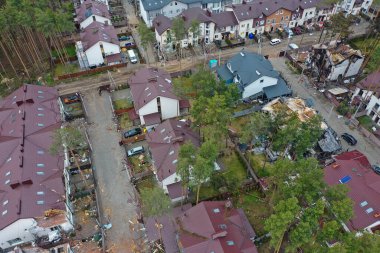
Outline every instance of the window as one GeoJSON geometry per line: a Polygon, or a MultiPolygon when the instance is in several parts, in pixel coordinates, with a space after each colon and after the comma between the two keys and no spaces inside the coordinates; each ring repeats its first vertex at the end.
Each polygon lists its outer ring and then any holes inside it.
{"type": "Polygon", "coordinates": [[[228,242],[227,240],[227,245],[229,246],[233,246],[234,245],[234,241],[229,240],[228,242]]]}
{"type": "Polygon", "coordinates": [[[170,155],[174,154],[174,150],[173,150],[169,152],[169,156],[170,155]]]}
{"type": "Polygon", "coordinates": [[[363,90],[360,90],[358,94],[360,96],[362,96],[364,92],[363,90]]]}
{"type": "Polygon", "coordinates": [[[44,203],[44,201],[43,200],[39,200],[35,202],[39,205],[43,205],[44,203]]]}
{"type": "Polygon", "coordinates": [[[37,126],[42,127],[45,125],[42,123],[37,123],[37,126]]]}
{"type": "Polygon", "coordinates": [[[372,108],[376,111],[379,109],[380,105],[380,104],[374,104],[376,105],[372,108]]]}
{"type": "Polygon", "coordinates": [[[9,170],[5,175],[5,176],[9,176],[11,173],[9,170]]]}
{"type": "Polygon", "coordinates": [[[17,244],[22,242],[22,239],[20,238],[15,238],[15,239],[7,241],[10,245],[12,245],[17,244]]]}
{"type": "Polygon", "coordinates": [[[180,11],[180,9],[177,9],[176,12],[179,13],[180,11]]]}
{"type": "Polygon", "coordinates": [[[6,213],[7,215],[7,210],[6,210],[2,212],[3,217],[6,213]]]}
{"type": "Polygon", "coordinates": [[[41,167],[39,168],[44,167],[45,167],[45,164],[41,163],[39,163],[38,162],[37,167],[41,167]]]}
{"type": "Polygon", "coordinates": [[[214,38],[217,39],[218,39],[218,35],[215,35],[214,38]]]}
{"type": "Polygon", "coordinates": [[[45,97],[40,95],[36,97],[39,98],[41,99],[45,97]]]}
{"type": "Polygon", "coordinates": [[[3,206],[7,205],[9,201],[7,200],[6,199],[3,203],[3,206]]]}
{"type": "Polygon", "coordinates": [[[282,22],[284,20],[284,16],[282,16],[281,19],[282,22]]]}
{"type": "Polygon", "coordinates": [[[375,210],[372,208],[368,208],[367,210],[366,208],[366,213],[369,214],[373,212],[375,210]]]}
{"type": "Polygon", "coordinates": [[[38,90],[38,94],[43,94],[44,92],[40,90],[38,90]]]}
{"type": "Polygon", "coordinates": [[[260,83],[263,83],[265,81],[262,79],[261,78],[260,83]]]}
{"type": "Polygon", "coordinates": [[[175,164],[179,161],[176,159],[172,161],[172,164],[175,164]]]}
{"type": "Polygon", "coordinates": [[[259,22],[257,21],[255,25],[256,27],[259,26],[259,22]]]}
{"type": "Polygon", "coordinates": [[[218,208],[216,208],[212,210],[214,211],[212,212],[216,213],[220,213],[220,209],[218,208]]]}
{"type": "Polygon", "coordinates": [[[40,107],[38,107],[37,110],[39,111],[43,111],[44,109],[40,107]]]}
{"type": "Polygon", "coordinates": [[[247,29],[249,29],[249,22],[247,25],[247,29]]]}
{"type": "Polygon", "coordinates": [[[58,226],[53,226],[55,227],[51,227],[50,230],[51,231],[55,231],[60,230],[60,227],[58,226]]]}
{"type": "Polygon", "coordinates": [[[285,20],[289,20],[289,16],[285,16],[285,20]]]}
{"type": "Polygon", "coordinates": [[[37,171],[36,174],[39,175],[43,175],[46,174],[42,171],[37,171]]]}
{"type": "Polygon", "coordinates": [[[369,204],[368,203],[367,201],[364,201],[360,203],[360,206],[363,207],[369,204]]]}
{"type": "Polygon", "coordinates": [[[177,5],[177,2],[175,2],[175,5],[177,5]]]}
{"type": "Polygon", "coordinates": [[[275,24],[276,22],[275,18],[274,20],[273,18],[272,23],[275,24]]]}
{"type": "Polygon", "coordinates": [[[170,3],[170,6],[173,6],[173,3],[170,3]]]}
{"type": "Polygon", "coordinates": [[[268,19],[267,22],[267,24],[270,24],[271,22],[272,21],[268,19]]]}
{"type": "Polygon", "coordinates": [[[172,12],[174,11],[170,10],[170,14],[174,13],[172,12]]]}
{"type": "Polygon", "coordinates": [[[241,27],[245,27],[245,24],[242,24],[241,27]]]}
{"type": "Polygon", "coordinates": [[[226,228],[227,230],[227,225],[225,224],[220,224],[219,226],[220,228],[225,230],[226,228]]]}
{"type": "Polygon", "coordinates": [[[276,14],[277,16],[280,12],[278,9],[276,12],[276,14]]]}
{"type": "Polygon", "coordinates": [[[41,155],[45,153],[44,152],[43,150],[39,150],[38,149],[37,154],[41,155]]]}
{"type": "Polygon", "coordinates": [[[37,195],[44,195],[44,192],[43,191],[39,191],[38,190],[37,195]]]}
{"type": "Polygon", "coordinates": [[[260,25],[264,25],[265,24],[265,20],[261,20],[260,23],[260,25]]]}
{"type": "Polygon", "coordinates": [[[38,112],[37,116],[41,117],[45,115],[41,113],[39,113],[38,112]]]}
{"type": "Polygon", "coordinates": [[[5,181],[5,183],[6,185],[10,183],[10,180],[9,179],[5,181]]]}
{"type": "Polygon", "coordinates": [[[206,35],[209,35],[209,30],[206,30],[206,35]]]}

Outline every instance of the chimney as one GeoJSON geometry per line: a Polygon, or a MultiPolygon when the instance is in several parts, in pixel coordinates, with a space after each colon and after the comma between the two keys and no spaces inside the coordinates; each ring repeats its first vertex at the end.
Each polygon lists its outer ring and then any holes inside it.
{"type": "Polygon", "coordinates": [[[27,85],[24,85],[23,90],[26,94],[27,91],[27,85]]]}
{"type": "Polygon", "coordinates": [[[249,5],[249,11],[253,10],[252,9],[251,5],[250,7],[249,5]]]}
{"type": "Polygon", "coordinates": [[[173,143],[179,142],[183,142],[184,139],[183,136],[177,136],[179,137],[172,138],[171,141],[173,143]]]}
{"type": "Polygon", "coordinates": [[[337,169],[341,166],[337,163],[336,163],[331,166],[335,169],[337,169]]]}
{"type": "Polygon", "coordinates": [[[32,182],[31,178],[29,178],[25,179],[23,182],[22,180],[22,184],[33,184],[33,180],[32,182]]]}
{"type": "Polygon", "coordinates": [[[260,5],[262,5],[262,2],[259,2],[260,5]]]}
{"type": "Polygon", "coordinates": [[[206,15],[210,17],[211,17],[211,13],[208,9],[206,12],[206,15]]]}
{"type": "Polygon", "coordinates": [[[224,237],[227,235],[227,231],[224,230],[224,231],[217,233],[213,234],[212,237],[213,240],[224,237]]]}
{"type": "Polygon", "coordinates": [[[10,186],[12,189],[18,188],[17,187],[21,184],[17,181],[15,181],[11,183],[10,186]]]}
{"type": "Polygon", "coordinates": [[[23,157],[21,154],[19,162],[19,167],[22,168],[23,166],[23,157]]]}
{"type": "Polygon", "coordinates": [[[21,214],[21,205],[22,203],[20,198],[19,203],[17,206],[18,208],[17,214],[21,214]]]}
{"type": "Polygon", "coordinates": [[[242,4],[246,4],[246,2],[247,1],[243,0],[242,4]]]}

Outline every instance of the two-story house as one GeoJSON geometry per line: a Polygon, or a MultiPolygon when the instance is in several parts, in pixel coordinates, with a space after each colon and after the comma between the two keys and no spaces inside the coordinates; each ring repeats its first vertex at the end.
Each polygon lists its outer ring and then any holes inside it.
{"type": "Polygon", "coordinates": [[[201,8],[205,10],[209,10],[210,12],[217,13],[222,11],[225,5],[232,3],[232,0],[180,0],[176,1],[170,0],[139,0],[140,11],[140,15],[147,25],[149,27],[153,26],[153,20],[160,15],[163,15],[169,18],[173,18],[178,15],[185,10],[193,7],[197,7],[201,8]]]}
{"type": "Polygon", "coordinates": [[[182,188],[180,176],[176,174],[176,167],[178,162],[178,158],[180,146],[186,142],[190,142],[197,147],[200,146],[200,137],[192,130],[188,121],[172,119],[168,119],[158,125],[151,131],[146,136],[153,162],[155,175],[160,185],[169,196],[173,202],[180,200],[187,195],[182,188]]]}
{"type": "Polygon", "coordinates": [[[269,1],[265,6],[263,9],[263,12],[266,17],[266,20],[265,31],[270,32],[275,31],[276,29],[288,27],[288,25],[292,15],[292,10],[287,7],[283,7],[283,6],[280,2],[274,1],[269,1]]]}
{"type": "Polygon", "coordinates": [[[372,4],[373,0],[343,0],[337,3],[337,10],[343,12],[348,15],[349,14],[353,15],[357,15],[361,12],[359,11],[367,12],[369,8],[372,4]]]}
{"type": "Polygon", "coordinates": [[[76,51],[78,60],[81,68],[90,68],[95,66],[106,65],[111,65],[121,63],[120,48],[118,39],[117,34],[115,28],[111,25],[100,23],[102,22],[94,21],[80,32],[80,41],[76,41],[76,51]]]}
{"type": "Polygon", "coordinates": [[[365,105],[366,105],[365,110],[367,115],[372,119],[374,123],[380,126],[380,70],[369,75],[358,83],[356,84],[356,88],[352,97],[353,101],[359,98],[358,100],[365,105]]]}
{"type": "Polygon", "coordinates": [[[292,92],[280,75],[273,67],[271,63],[261,55],[250,52],[242,51],[231,58],[222,66],[217,69],[218,77],[224,80],[227,84],[232,83],[237,83],[243,100],[251,100],[255,99],[270,100],[279,97],[292,95],[292,92]]]}
{"type": "Polygon", "coordinates": [[[180,116],[184,105],[188,107],[188,103],[184,103],[174,94],[170,74],[162,69],[154,68],[143,68],[134,73],[128,80],[134,105],[135,113],[139,117],[141,124],[149,128],[157,124],[166,119],[174,118],[180,116]]]}
{"type": "Polygon", "coordinates": [[[76,8],[76,12],[77,16],[75,20],[79,25],[80,29],[83,29],[90,25],[93,22],[99,22],[104,24],[111,25],[110,14],[108,8],[108,6],[104,3],[99,1],[91,0],[85,0],[87,1],[82,1],[82,3],[76,8]]]}
{"type": "Polygon", "coordinates": [[[54,130],[61,128],[61,119],[58,101],[58,93],[56,89],[43,86],[31,85],[24,85],[0,102],[0,231],[0,251],[8,251],[18,245],[34,242],[38,244],[40,238],[49,237],[52,241],[61,238],[62,233],[67,233],[73,230],[73,221],[72,212],[65,196],[65,185],[63,180],[64,160],[62,155],[52,155],[49,151],[53,141],[54,130]]]}

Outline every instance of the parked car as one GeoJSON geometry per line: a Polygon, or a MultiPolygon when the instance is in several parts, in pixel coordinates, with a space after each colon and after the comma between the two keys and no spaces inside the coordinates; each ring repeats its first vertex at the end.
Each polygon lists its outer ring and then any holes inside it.
{"type": "Polygon", "coordinates": [[[271,45],[273,46],[278,44],[282,41],[280,39],[276,38],[274,40],[273,38],[270,42],[270,46],[271,45]]]}
{"type": "Polygon", "coordinates": [[[118,38],[120,42],[121,41],[125,41],[130,40],[131,37],[124,35],[122,36],[121,36],[118,38]]]}
{"type": "Polygon", "coordinates": [[[135,45],[135,43],[131,42],[127,42],[125,45],[125,47],[130,47],[135,45]]]}
{"type": "Polygon", "coordinates": [[[293,30],[294,34],[299,35],[303,33],[302,29],[299,27],[294,27],[293,30]]]}
{"type": "Polygon", "coordinates": [[[373,165],[372,167],[375,173],[379,175],[380,175],[380,166],[376,165],[373,165]]]}
{"type": "Polygon", "coordinates": [[[290,49],[294,50],[299,49],[299,46],[298,45],[294,43],[291,43],[288,45],[290,49]]]}
{"type": "Polygon", "coordinates": [[[343,133],[341,136],[349,145],[353,146],[357,144],[357,140],[351,135],[347,133],[343,133]]]}
{"type": "Polygon", "coordinates": [[[134,148],[133,148],[127,151],[127,156],[129,157],[144,153],[144,151],[145,151],[143,146],[139,146],[134,148]]]}
{"type": "Polygon", "coordinates": [[[125,138],[129,138],[140,134],[142,133],[142,130],[139,128],[134,128],[129,130],[125,132],[124,131],[124,136],[125,138]]]}

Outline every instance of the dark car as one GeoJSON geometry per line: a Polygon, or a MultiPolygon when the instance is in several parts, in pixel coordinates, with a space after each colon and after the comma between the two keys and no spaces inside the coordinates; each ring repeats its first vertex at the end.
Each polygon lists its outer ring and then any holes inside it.
{"type": "Polygon", "coordinates": [[[357,144],[357,140],[351,135],[347,133],[343,133],[341,136],[349,145],[353,146],[357,144]]]}
{"type": "Polygon", "coordinates": [[[130,130],[129,130],[124,133],[124,137],[127,138],[135,136],[141,134],[142,132],[140,128],[135,128],[130,130]]]}
{"type": "Polygon", "coordinates": [[[375,173],[379,175],[380,175],[380,166],[376,165],[373,165],[372,167],[375,173]]]}

